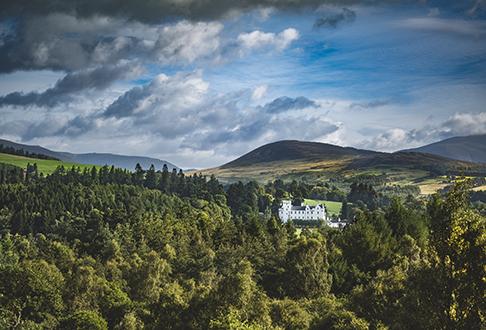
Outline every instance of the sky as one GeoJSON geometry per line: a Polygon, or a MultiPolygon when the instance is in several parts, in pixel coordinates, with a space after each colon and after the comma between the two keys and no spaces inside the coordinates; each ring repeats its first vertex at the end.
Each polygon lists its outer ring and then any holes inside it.
{"type": "Polygon", "coordinates": [[[104,1],[54,0],[3,0],[0,4],[0,137],[22,143],[42,145],[53,150],[75,152],[106,152],[162,158],[184,168],[206,168],[220,165],[266,143],[290,139],[323,142],[389,152],[423,145],[450,137],[486,133],[486,0],[445,1],[355,0],[250,0],[234,1],[212,0],[104,1]]]}

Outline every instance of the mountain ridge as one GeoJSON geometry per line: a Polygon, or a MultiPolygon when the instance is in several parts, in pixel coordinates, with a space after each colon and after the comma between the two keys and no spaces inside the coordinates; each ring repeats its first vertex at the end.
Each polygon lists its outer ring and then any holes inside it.
{"type": "Polygon", "coordinates": [[[30,145],[18,143],[0,138],[0,145],[17,149],[21,149],[33,153],[41,154],[56,158],[62,161],[83,164],[100,165],[98,166],[108,165],[126,169],[133,170],[138,162],[143,168],[147,169],[153,164],[157,169],[161,169],[164,164],[167,164],[169,170],[175,169],[179,169],[179,167],[170,162],[160,159],[142,156],[133,156],[108,153],[75,153],[54,151],[38,145],[30,145]]]}
{"type": "Polygon", "coordinates": [[[420,147],[402,150],[402,152],[419,152],[437,155],[452,159],[478,163],[486,163],[486,134],[479,135],[461,136],[453,137],[426,145],[420,147]]]}
{"type": "Polygon", "coordinates": [[[322,178],[345,177],[363,174],[368,175],[386,175],[397,178],[396,182],[404,181],[399,178],[414,178],[410,182],[417,180],[426,180],[431,177],[438,178],[445,175],[486,175],[486,164],[481,164],[452,159],[432,154],[409,151],[410,152],[401,151],[393,153],[380,152],[333,145],[324,143],[290,140],[285,140],[265,144],[233,160],[218,167],[196,171],[206,175],[214,175],[219,179],[227,182],[255,180],[260,181],[272,180],[278,178],[286,180],[303,179],[318,180],[322,178]]]}
{"type": "Polygon", "coordinates": [[[331,144],[317,142],[293,140],[282,140],[263,145],[219,167],[222,168],[227,168],[254,165],[259,163],[263,163],[279,161],[335,159],[337,157],[362,156],[383,154],[379,152],[349,147],[343,147],[331,144]]]}

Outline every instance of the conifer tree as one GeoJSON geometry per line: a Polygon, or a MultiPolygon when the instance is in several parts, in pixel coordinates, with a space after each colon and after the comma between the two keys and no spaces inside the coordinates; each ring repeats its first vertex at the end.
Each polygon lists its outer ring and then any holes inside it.
{"type": "Polygon", "coordinates": [[[132,175],[132,183],[136,185],[143,185],[144,181],[144,171],[142,167],[138,162],[135,167],[135,171],[132,175]]]}
{"type": "Polygon", "coordinates": [[[170,180],[170,176],[167,164],[164,164],[162,170],[162,172],[159,183],[159,189],[164,192],[168,193],[169,191],[170,180]]]}
{"type": "Polygon", "coordinates": [[[155,189],[157,185],[157,180],[156,176],[155,169],[154,165],[152,164],[149,169],[146,173],[145,180],[145,186],[150,189],[155,189]]]}

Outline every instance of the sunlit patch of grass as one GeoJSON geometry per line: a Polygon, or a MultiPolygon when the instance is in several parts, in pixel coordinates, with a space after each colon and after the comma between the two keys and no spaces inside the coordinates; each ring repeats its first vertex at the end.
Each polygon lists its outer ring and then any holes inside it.
{"type": "Polygon", "coordinates": [[[27,164],[32,164],[36,163],[38,168],[39,173],[49,174],[53,172],[57,167],[63,165],[67,170],[73,166],[78,167],[82,169],[87,168],[92,168],[94,165],[88,165],[52,160],[38,159],[15,155],[0,153],[0,163],[8,164],[23,168],[27,168],[27,164]]]}

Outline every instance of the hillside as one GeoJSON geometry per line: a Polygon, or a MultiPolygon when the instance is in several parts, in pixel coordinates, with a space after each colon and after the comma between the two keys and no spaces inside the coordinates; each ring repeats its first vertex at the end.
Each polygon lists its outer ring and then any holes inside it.
{"type": "Polygon", "coordinates": [[[426,153],[414,152],[397,152],[393,153],[384,153],[370,157],[357,158],[348,165],[347,169],[354,170],[369,168],[401,167],[415,169],[425,170],[437,175],[448,174],[460,174],[461,172],[484,173],[486,166],[474,163],[456,160],[444,157],[426,153]]]}
{"type": "Polygon", "coordinates": [[[8,140],[0,139],[0,144],[8,147],[12,147],[16,149],[21,149],[33,153],[41,154],[56,158],[65,162],[83,164],[92,164],[101,166],[106,165],[113,165],[116,167],[132,170],[134,169],[136,164],[139,163],[144,168],[149,168],[152,163],[157,169],[161,169],[165,163],[171,171],[174,168],[179,169],[176,165],[164,160],[148,157],[120,155],[108,153],[85,153],[79,154],[53,151],[40,146],[27,145],[13,142],[8,140]]]}
{"type": "Polygon", "coordinates": [[[449,158],[464,161],[480,163],[486,163],[486,134],[481,135],[477,135],[461,137],[455,137],[413,149],[403,150],[406,152],[416,152],[427,153],[449,158]]]}
{"type": "Polygon", "coordinates": [[[301,179],[310,180],[324,180],[339,177],[344,179],[360,175],[385,175],[390,184],[412,185],[435,184],[441,181],[440,177],[447,174],[479,176],[486,176],[486,165],[454,160],[439,156],[415,152],[384,153],[337,146],[323,143],[292,141],[280,141],[262,146],[220,167],[199,171],[208,175],[213,174],[221,180],[227,182],[255,180],[262,182],[279,178],[285,180],[301,179]]]}
{"type": "Polygon", "coordinates": [[[81,169],[86,168],[90,168],[94,165],[84,164],[76,164],[78,163],[60,161],[52,160],[38,159],[27,157],[15,155],[0,153],[0,163],[12,165],[26,169],[27,164],[32,164],[36,163],[40,173],[49,174],[53,172],[57,167],[62,165],[66,168],[70,168],[73,166],[80,167],[81,169]]]}
{"type": "Polygon", "coordinates": [[[380,154],[377,152],[357,149],[349,147],[342,147],[330,144],[315,142],[311,142],[291,140],[284,140],[264,145],[222,166],[223,169],[245,166],[249,166],[262,163],[285,161],[322,160],[333,160],[352,157],[366,156],[380,154]]]}

